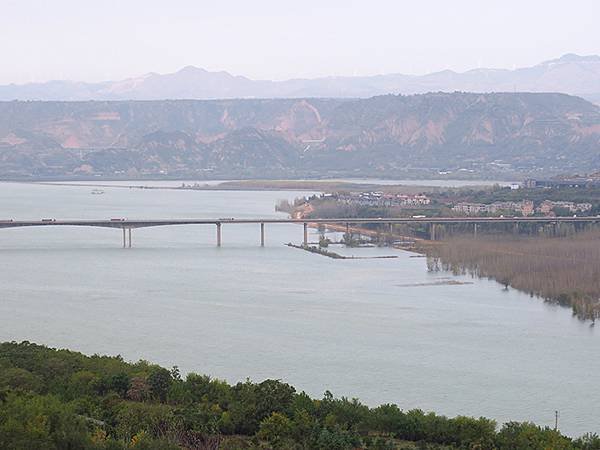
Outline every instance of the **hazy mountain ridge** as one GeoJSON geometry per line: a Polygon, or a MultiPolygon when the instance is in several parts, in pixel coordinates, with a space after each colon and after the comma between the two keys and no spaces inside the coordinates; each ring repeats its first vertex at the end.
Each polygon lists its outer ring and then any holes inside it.
{"type": "Polygon", "coordinates": [[[283,81],[255,80],[223,72],[211,72],[191,66],[186,67],[175,73],[165,74],[152,73],[129,79],[96,83],[61,81],[0,86],[0,100],[145,100],[176,99],[277,98],[333,97],[348,98],[364,98],[387,94],[414,94],[440,91],[445,92],[464,91],[477,92],[559,92],[578,95],[595,102],[600,102],[600,55],[582,56],[568,54],[557,59],[544,62],[537,65],[513,70],[501,69],[475,69],[460,73],[448,70],[422,75],[408,75],[398,74],[352,77],[327,77],[311,79],[294,79],[283,81]]]}
{"type": "Polygon", "coordinates": [[[600,108],[580,98],[561,94],[511,94],[437,93],[407,96],[388,95],[364,99],[195,100],[90,102],[0,102],[0,175],[6,177],[126,177],[150,176],[239,177],[316,176],[333,173],[396,176],[447,171],[485,175],[532,174],[542,169],[547,172],[563,173],[600,167],[600,108]]]}

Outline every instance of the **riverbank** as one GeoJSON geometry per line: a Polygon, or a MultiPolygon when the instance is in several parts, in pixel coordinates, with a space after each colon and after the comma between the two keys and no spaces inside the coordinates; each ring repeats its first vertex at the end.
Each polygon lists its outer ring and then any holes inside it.
{"type": "MultiPolygon", "coordinates": [[[[397,235],[391,232],[386,235],[378,231],[360,227],[346,227],[335,224],[316,224],[308,222],[314,228],[324,227],[328,229],[379,239],[383,234],[390,241],[403,240],[404,244],[391,244],[394,248],[412,251],[428,258],[428,268],[429,272],[448,271],[456,275],[467,273],[480,278],[492,279],[504,285],[543,299],[548,302],[571,308],[574,316],[582,320],[590,320],[593,325],[600,316],[600,231],[588,231],[565,237],[536,237],[507,234],[484,236],[477,238],[461,236],[435,241],[406,236],[397,235]]],[[[295,209],[295,217],[303,218],[312,214],[311,204],[295,209]]]]}
{"type": "Polygon", "coordinates": [[[366,236],[373,239],[380,239],[383,235],[393,242],[402,241],[402,244],[396,243],[392,244],[392,248],[411,251],[419,251],[420,247],[415,246],[416,241],[424,241],[424,239],[413,236],[407,236],[402,234],[394,233],[393,227],[386,233],[379,230],[375,230],[351,224],[342,225],[333,223],[320,223],[310,222],[310,216],[314,211],[311,203],[305,203],[296,207],[290,214],[291,218],[301,220],[306,219],[308,227],[315,229],[326,229],[332,231],[345,233],[350,237],[353,235],[362,236],[366,236]]]}

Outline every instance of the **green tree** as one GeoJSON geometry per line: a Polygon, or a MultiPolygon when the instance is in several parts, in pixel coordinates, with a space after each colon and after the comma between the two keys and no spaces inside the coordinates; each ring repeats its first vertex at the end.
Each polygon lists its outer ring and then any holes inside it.
{"type": "Polygon", "coordinates": [[[71,409],[52,396],[33,396],[10,394],[0,405],[0,449],[20,450],[41,449],[49,450],[80,449],[92,448],[92,443],[87,426],[83,419],[75,415],[71,409]]]}
{"type": "Polygon", "coordinates": [[[116,418],[116,433],[118,438],[129,441],[141,433],[145,433],[152,437],[157,437],[167,431],[173,430],[177,428],[174,414],[172,408],[167,405],[132,402],[121,402],[118,407],[116,418]]]}
{"type": "Polygon", "coordinates": [[[97,382],[98,378],[93,372],[86,370],[82,370],[76,372],[71,375],[68,385],[68,397],[73,399],[85,396],[89,396],[94,394],[94,387],[97,382]]]}
{"type": "Polygon", "coordinates": [[[260,439],[268,442],[275,448],[285,448],[285,445],[289,445],[289,441],[292,436],[293,428],[292,421],[284,415],[275,411],[268,417],[262,420],[257,435],[260,439]]]}
{"type": "Polygon", "coordinates": [[[170,371],[164,368],[154,368],[148,377],[147,381],[149,386],[152,397],[162,402],[166,400],[168,391],[173,381],[170,371]]]}
{"type": "Polygon", "coordinates": [[[115,392],[124,399],[130,387],[130,377],[125,373],[122,372],[111,376],[108,381],[108,385],[109,389],[115,392]]]}
{"type": "Polygon", "coordinates": [[[0,370],[0,388],[10,388],[18,390],[33,392],[41,392],[43,385],[42,380],[37,376],[25,369],[17,367],[11,367],[0,370]]]}
{"type": "Polygon", "coordinates": [[[600,450],[600,438],[597,434],[593,433],[588,433],[583,436],[575,440],[574,443],[575,448],[585,450],[600,450]]]}
{"type": "Polygon", "coordinates": [[[289,415],[291,414],[291,407],[293,403],[295,394],[295,388],[278,380],[266,380],[256,385],[256,405],[257,409],[256,413],[260,420],[268,416],[273,412],[278,412],[289,415]]]}
{"type": "Polygon", "coordinates": [[[531,423],[526,423],[509,422],[504,425],[496,437],[496,445],[499,450],[568,450],[573,448],[570,439],[563,436],[557,431],[549,428],[542,428],[531,423]]]}

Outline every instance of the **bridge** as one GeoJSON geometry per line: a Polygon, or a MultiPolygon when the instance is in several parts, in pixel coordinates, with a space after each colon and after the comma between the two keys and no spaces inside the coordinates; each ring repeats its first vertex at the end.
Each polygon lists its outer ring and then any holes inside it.
{"type": "Polygon", "coordinates": [[[324,225],[337,224],[345,225],[348,233],[351,225],[370,224],[388,224],[391,233],[393,225],[400,224],[424,224],[429,225],[429,233],[431,241],[436,239],[436,225],[445,224],[472,224],[475,236],[479,224],[512,224],[516,226],[522,223],[558,224],[563,223],[589,224],[600,223],[600,216],[573,216],[571,217],[419,217],[397,218],[317,218],[313,219],[301,218],[244,218],[240,219],[232,218],[202,219],[137,219],[69,220],[46,219],[38,220],[0,220],[0,228],[44,227],[67,226],[78,226],[97,227],[121,229],[123,234],[123,247],[131,248],[132,229],[162,226],[187,225],[216,225],[216,244],[220,247],[222,243],[222,228],[224,224],[230,225],[243,224],[260,224],[260,243],[263,247],[265,243],[265,224],[303,224],[303,244],[308,245],[308,224],[324,225]]]}

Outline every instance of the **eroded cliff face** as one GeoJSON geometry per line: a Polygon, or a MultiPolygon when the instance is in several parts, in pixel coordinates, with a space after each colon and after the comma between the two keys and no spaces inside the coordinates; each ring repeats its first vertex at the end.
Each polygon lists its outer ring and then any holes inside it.
{"type": "Polygon", "coordinates": [[[189,175],[210,173],[257,176],[289,175],[306,173],[317,174],[330,170],[389,174],[404,168],[418,167],[436,169],[449,168],[480,171],[495,165],[524,171],[542,169],[587,170],[600,166],[600,112],[598,107],[580,98],[559,94],[499,93],[495,94],[434,93],[414,96],[383,96],[357,100],[324,99],[176,101],[76,102],[0,102],[0,176],[137,175],[189,175]]]}

